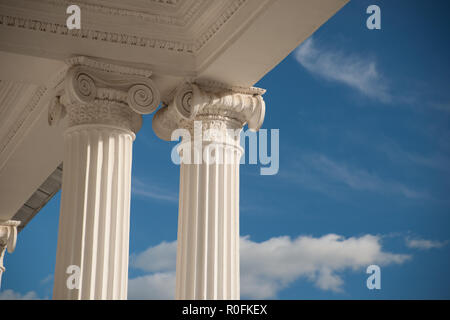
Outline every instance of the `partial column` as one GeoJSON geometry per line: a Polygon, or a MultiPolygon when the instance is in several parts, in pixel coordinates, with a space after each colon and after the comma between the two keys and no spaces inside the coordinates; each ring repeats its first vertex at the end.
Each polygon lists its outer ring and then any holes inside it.
{"type": "Polygon", "coordinates": [[[177,254],[176,269],[176,299],[240,299],[239,234],[239,164],[243,151],[240,145],[240,132],[246,123],[251,130],[258,130],[263,121],[266,106],[261,96],[265,91],[257,88],[235,88],[213,83],[185,84],[178,89],[171,103],[157,112],[153,120],[153,127],[156,134],[164,140],[177,140],[180,136],[182,140],[178,147],[180,158],[180,181],[177,254]]]}
{"type": "Polygon", "coordinates": [[[49,118],[51,124],[66,113],[69,118],[69,127],[65,132],[64,139],[65,143],[60,217],[53,298],[58,299],[127,299],[131,175],[132,145],[142,120],[140,113],[152,113],[159,104],[159,93],[149,77],[150,73],[104,63],[86,58],[76,58],[69,61],[71,65],[66,75],[64,92],[50,109],[49,118]]]}
{"type": "Polygon", "coordinates": [[[17,238],[17,228],[20,224],[20,221],[10,220],[4,222],[0,222],[0,289],[1,285],[2,276],[6,269],[4,266],[4,258],[6,250],[10,253],[14,252],[16,246],[17,238]]]}

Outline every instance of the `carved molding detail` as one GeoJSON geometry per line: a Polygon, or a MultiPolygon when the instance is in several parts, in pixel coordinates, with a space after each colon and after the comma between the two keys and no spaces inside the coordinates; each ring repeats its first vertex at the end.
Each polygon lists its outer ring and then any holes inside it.
{"type": "Polygon", "coordinates": [[[197,82],[184,84],[178,88],[170,104],[158,110],[153,119],[152,126],[157,136],[164,140],[170,140],[172,132],[178,128],[183,128],[192,131],[195,121],[202,121],[203,125],[203,130],[214,128],[222,130],[227,129],[240,129],[247,123],[250,130],[257,131],[263,123],[265,112],[265,104],[261,95],[266,91],[258,88],[240,88],[236,91],[231,87],[215,82],[197,82]]]}
{"type": "MultiPolygon", "coordinates": [[[[153,23],[164,24],[182,27],[189,23],[192,17],[197,11],[199,7],[203,4],[202,1],[195,1],[185,14],[181,17],[167,15],[154,13],[143,12],[121,8],[103,6],[98,4],[94,4],[82,1],[78,1],[77,4],[82,9],[93,12],[97,12],[108,15],[123,16],[131,17],[145,20],[153,23]]],[[[67,0],[40,0],[57,6],[66,7],[74,2],[73,1],[67,0]]],[[[178,0],[151,0],[149,1],[170,6],[172,7],[176,6],[178,0]]]]}
{"type": "Polygon", "coordinates": [[[92,59],[82,56],[78,56],[67,59],[66,63],[70,66],[82,65],[88,67],[102,71],[107,72],[112,72],[124,75],[142,76],[143,77],[150,78],[152,74],[152,71],[143,69],[138,69],[125,66],[121,66],[112,64],[97,60],[92,59]]]}
{"type": "Polygon", "coordinates": [[[133,130],[135,132],[139,130],[142,121],[141,114],[149,114],[156,110],[160,102],[160,94],[158,89],[150,78],[152,73],[149,71],[114,65],[83,57],[78,57],[67,60],[70,66],[66,74],[63,93],[57,96],[49,108],[49,121],[51,125],[57,123],[66,113],[69,117],[69,126],[73,126],[85,124],[107,124],[133,130]]]}
{"type": "Polygon", "coordinates": [[[0,154],[2,154],[19,131],[20,130],[30,114],[34,111],[36,107],[39,103],[41,99],[47,91],[47,88],[44,86],[42,86],[37,89],[35,93],[22,112],[20,116],[13,126],[9,131],[7,136],[3,143],[0,147],[0,154]]]}
{"type": "Polygon", "coordinates": [[[46,32],[61,35],[66,35],[85,39],[115,43],[132,46],[136,46],[154,48],[165,49],[178,52],[193,53],[194,48],[193,44],[176,41],[170,41],[162,39],[155,39],[126,34],[121,34],[113,32],[109,32],[96,30],[78,29],[69,30],[66,26],[61,24],[35,20],[36,19],[27,19],[19,17],[0,15],[0,26],[15,27],[36,31],[46,32]]]}
{"type": "MultiPolygon", "coordinates": [[[[67,25],[40,20],[0,14],[0,26],[13,27],[37,31],[69,36],[97,41],[101,41],[126,45],[168,50],[180,53],[186,53],[191,54],[200,50],[221,28],[242,6],[248,0],[235,0],[216,20],[207,30],[202,33],[200,37],[190,42],[167,40],[106,31],[87,29],[79,29],[68,30],[67,25]]],[[[199,1],[194,4],[184,16],[180,22],[174,17],[139,12],[90,4],[80,4],[87,7],[88,10],[100,11],[106,14],[131,16],[148,20],[155,23],[161,23],[183,27],[188,23],[203,3],[199,1]]],[[[45,0],[48,2],[60,5],[62,3],[69,3],[69,1],[45,0]]]]}
{"type": "Polygon", "coordinates": [[[247,0],[236,0],[225,12],[221,14],[213,25],[205,32],[204,32],[200,38],[196,40],[195,47],[195,51],[199,51],[219,30],[239,9],[247,0]]]}

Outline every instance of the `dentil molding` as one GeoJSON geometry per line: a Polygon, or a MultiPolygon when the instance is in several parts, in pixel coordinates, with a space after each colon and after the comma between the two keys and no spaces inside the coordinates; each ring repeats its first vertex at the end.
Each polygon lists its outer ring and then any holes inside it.
{"type": "MultiPolygon", "coordinates": [[[[94,3],[91,1],[81,0],[83,1],[78,0],[76,4],[80,7],[82,11],[86,10],[112,16],[122,16],[131,17],[144,20],[153,23],[164,24],[182,27],[189,23],[192,17],[203,3],[210,0],[196,1],[191,1],[189,8],[184,14],[179,17],[160,13],[141,12],[141,11],[102,5],[94,3]]],[[[40,0],[43,2],[58,6],[67,8],[69,5],[74,4],[73,1],[67,0],[40,0]]],[[[150,2],[173,8],[177,6],[180,0],[147,0],[150,2]]]]}
{"type": "MultiPolygon", "coordinates": [[[[194,35],[193,39],[179,40],[171,40],[160,37],[151,37],[127,33],[121,33],[91,28],[87,28],[68,30],[67,26],[63,24],[38,18],[30,18],[13,14],[0,14],[0,27],[19,28],[34,31],[105,42],[114,43],[130,46],[146,47],[156,49],[160,49],[169,50],[176,53],[182,53],[193,54],[200,50],[248,0],[233,0],[225,10],[210,24],[201,30],[199,34],[194,35]]],[[[192,2],[192,6],[180,18],[173,16],[169,16],[158,13],[147,13],[138,11],[99,5],[84,1],[78,4],[90,12],[97,12],[111,17],[118,16],[124,16],[138,19],[142,19],[147,22],[179,27],[186,27],[197,14],[201,13],[200,10],[207,2],[197,1],[192,2]]],[[[46,3],[59,6],[73,4],[69,1],[63,0],[42,0],[46,3]]],[[[169,3],[172,1],[161,1],[164,3],[169,3]]],[[[155,2],[161,2],[157,0],[151,0],[155,2]]]]}

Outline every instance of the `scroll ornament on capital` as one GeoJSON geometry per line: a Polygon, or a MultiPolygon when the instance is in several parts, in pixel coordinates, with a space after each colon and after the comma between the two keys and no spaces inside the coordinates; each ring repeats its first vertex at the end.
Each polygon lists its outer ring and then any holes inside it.
{"type": "Polygon", "coordinates": [[[242,88],[228,87],[224,85],[216,83],[186,83],[178,88],[170,103],[157,111],[154,116],[152,125],[155,132],[158,137],[167,141],[171,140],[171,136],[173,131],[179,128],[187,129],[192,131],[196,121],[202,121],[203,125],[203,129],[207,130],[215,127],[215,129],[241,129],[246,123],[251,131],[258,131],[263,122],[265,113],[265,103],[262,97],[265,90],[257,88],[242,88]]]}
{"type": "Polygon", "coordinates": [[[54,99],[49,109],[49,122],[52,126],[67,114],[69,118],[69,127],[85,124],[102,124],[118,126],[137,132],[140,128],[142,120],[141,114],[149,114],[155,111],[160,102],[160,92],[150,77],[152,73],[149,71],[114,65],[82,57],[77,57],[68,61],[69,67],[65,76],[63,89],[54,99]]]}

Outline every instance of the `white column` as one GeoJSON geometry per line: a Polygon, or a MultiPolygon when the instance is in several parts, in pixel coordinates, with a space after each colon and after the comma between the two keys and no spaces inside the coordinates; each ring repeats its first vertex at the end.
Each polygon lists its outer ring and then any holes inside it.
{"type": "Polygon", "coordinates": [[[60,223],[55,276],[54,299],[125,299],[127,295],[129,228],[132,144],[134,139],[134,132],[116,127],[97,125],[81,125],[68,129],[65,134],[65,150],[60,223]],[[68,278],[67,269],[71,265],[78,266],[82,271],[80,275],[79,290],[69,290],[66,284],[68,278]]]}
{"type": "Polygon", "coordinates": [[[62,115],[67,114],[69,118],[69,127],[65,132],[64,141],[65,143],[60,217],[53,299],[127,299],[130,206],[132,145],[141,123],[140,113],[153,111],[159,103],[159,97],[149,78],[134,75],[132,69],[123,68],[84,59],[76,59],[66,75],[64,92],[50,110],[49,119],[53,124],[62,115]]]}
{"type": "Polygon", "coordinates": [[[180,196],[178,230],[177,265],[176,274],[176,299],[239,299],[239,162],[241,151],[237,147],[236,150],[225,150],[233,159],[233,163],[225,164],[181,164],[180,173],[180,196]]]}
{"type": "Polygon", "coordinates": [[[0,222],[0,289],[1,285],[2,276],[6,269],[4,266],[4,258],[6,250],[10,253],[14,252],[16,246],[17,238],[17,228],[20,224],[20,221],[10,220],[4,222],[0,222]]]}
{"type": "Polygon", "coordinates": [[[170,140],[174,130],[183,128],[173,138],[183,137],[183,141],[179,146],[181,160],[180,179],[177,256],[176,269],[176,299],[240,299],[239,234],[239,164],[242,153],[239,136],[242,127],[247,123],[252,130],[258,130],[263,121],[265,106],[261,96],[264,91],[256,88],[243,89],[229,88],[215,84],[214,86],[189,84],[179,89],[170,105],[159,110],[154,116],[153,127],[157,135],[164,140],[170,140]]]}

